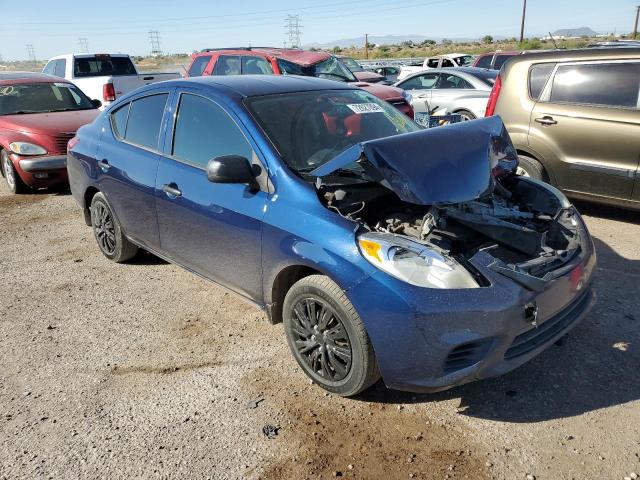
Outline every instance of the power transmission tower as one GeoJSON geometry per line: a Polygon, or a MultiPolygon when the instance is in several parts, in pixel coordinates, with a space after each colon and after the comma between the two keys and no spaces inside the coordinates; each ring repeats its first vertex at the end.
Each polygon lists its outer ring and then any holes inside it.
{"type": "Polygon", "coordinates": [[[34,48],[33,44],[26,44],[26,47],[28,55],[28,60],[30,61],[34,61],[36,60],[34,48]]]}
{"type": "Polygon", "coordinates": [[[79,40],[79,44],[81,53],[89,53],[88,42],[87,38],[83,37],[80,37],[79,40]]]}
{"type": "Polygon", "coordinates": [[[636,7],[636,13],[634,25],[633,35],[633,39],[636,39],[637,37],[638,25],[640,14],[640,5],[636,7]]]}
{"type": "Polygon", "coordinates": [[[285,31],[288,36],[289,42],[289,46],[292,48],[300,48],[300,38],[302,23],[299,15],[287,15],[285,18],[285,31]]]}
{"type": "Polygon", "coordinates": [[[526,7],[526,0],[523,0],[523,6],[521,23],[520,38],[520,42],[521,44],[524,40],[524,29],[525,25],[526,7]]]}
{"type": "Polygon", "coordinates": [[[149,31],[149,40],[151,47],[151,55],[155,56],[162,55],[162,52],[160,46],[160,40],[159,31],[149,31]]]}

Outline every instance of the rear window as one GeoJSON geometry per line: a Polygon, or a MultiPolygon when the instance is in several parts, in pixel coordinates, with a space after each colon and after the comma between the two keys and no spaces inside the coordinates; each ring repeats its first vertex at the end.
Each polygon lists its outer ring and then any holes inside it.
{"type": "Polygon", "coordinates": [[[491,68],[491,65],[492,55],[487,55],[479,58],[475,66],[479,68],[491,68]]]}
{"type": "Polygon", "coordinates": [[[511,58],[515,56],[516,55],[503,54],[499,54],[501,55],[496,55],[493,68],[496,70],[500,70],[504,63],[511,58]]]}
{"type": "Polygon", "coordinates": [[[483,71],[475,71],[470,74],[488,86],[493,86],[498,73],[496,70],[485,70],[483,71]]]}
{"type": "Polygon", "coordinates": [[[559,66],[554,77],[550,101],[618,107],[638,108],[640,89],[640,62],[636,63],[609,63],[574,65],[559,66]]]}
{"type": "Polygon", "coordinates": [[[134,100],[131,104],[124,137],[127,142],[146,148],[154,150],[158,150],[158,143],[161,124],[168,94],[158,94],[134,100]]]}
{"type": "Polygon", "coordinates": [[[129,57],[119,57],[107,55],[97,55],[89,57],[78,57],[74,58],[74,76],[77,78],[101,76],[106,76],[133,75],[137,73],[134,65],[129,57]]]}
{"type": "Polygon", "coordinates": [[[188,73],[189,77],[202,76],[203,73],[211,58],[211,56],[201,56],[194,59],[189,69],[188,73]]]}
{"type": "Polygon", "coordinates": [[[556,65],[555,63],[547,63],[545,64],[538,64],[531,67],[529,74],[529,90],[531,98],[535,100],[538,100],[543,89],[556,65]]]}

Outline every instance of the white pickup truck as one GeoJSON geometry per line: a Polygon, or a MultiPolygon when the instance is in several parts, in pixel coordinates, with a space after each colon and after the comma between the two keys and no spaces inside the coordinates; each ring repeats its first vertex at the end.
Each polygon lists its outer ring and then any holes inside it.
{"type": "Polygon", "coordinates": [[[139,73],[128,54],[67,54],[51,58],[43,69],[43,73],[65,78],[79,87],[89,98],[101,100],[103,108],[121,96],[145,85],[171,79],[180,78],[180,73],[139,73]]]}
{"type": "Polygon", "coordinates": [[[457,53],[450,53],[428,58],[425,59],[422,65],[411,65],[401,66],[400,72],[396,80],[402,80],[412,74],[424,70],[433,68],[462,67],[472,66],[474,60],[473,56],[467,54],[457,53]]]}

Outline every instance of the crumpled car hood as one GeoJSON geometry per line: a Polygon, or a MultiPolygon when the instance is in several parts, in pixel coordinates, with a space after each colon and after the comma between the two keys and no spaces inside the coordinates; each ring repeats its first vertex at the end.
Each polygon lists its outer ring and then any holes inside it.
{"type": "Polygon", "coordinates": [[[322,177],[357,161],[372,178],[393,191],[404,201],[415,204],[458,203],[474,200],[490,192],[494,185],[492,171],[499,164],[505,170],[514,170],[517,166],[517,155],[502,121],[497,116],[362,142],[351,147],[311,172],[311,176],[322,177]]]}

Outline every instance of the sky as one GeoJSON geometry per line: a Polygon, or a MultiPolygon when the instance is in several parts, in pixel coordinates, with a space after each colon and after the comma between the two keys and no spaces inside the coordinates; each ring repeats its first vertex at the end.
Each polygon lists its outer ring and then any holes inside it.
{"type": "MultiPolygon", "coordinates": [[[[282,46],[285,39],[285,15],[299,15],[301,19],[301,44],[306,44],[358,37],[366,32],[372,35],[422,35],[439,38],[479,38],[487,34],[510,37],[519,35],[522,0],[325,0],[239,0],[235,1],[203,0],[156,0],[149,2],[130,0],[88,0],[82,1],[60,0],[38,0],[0,1],[2,28],[0,32],[0,56],[5,60],[19,60],[28,58],[26,44],[32,44],[36,57],[43,60],[59,54],[80,52],[79,38],[86,38],[90,52],[127,53],[144,56],[150,52],[149,31],[159,31],[161,50],[168,53],[187,53],[209,47],[246,46],[282,46]]],[[[589,27],[600,33],[632,31],[636,5],[640,5],[640,0],[528,0],[525,36],[543,35],[561,28],[589,27]]]]}

